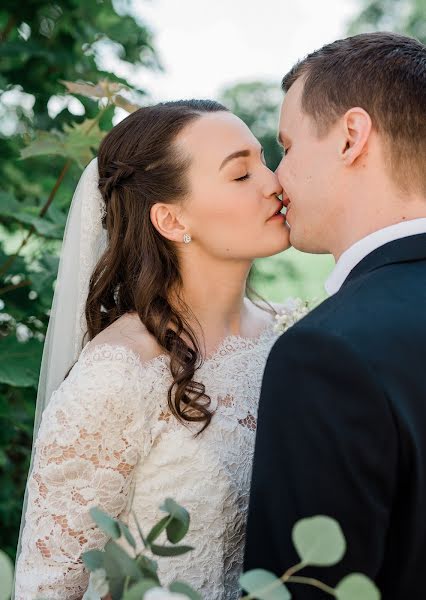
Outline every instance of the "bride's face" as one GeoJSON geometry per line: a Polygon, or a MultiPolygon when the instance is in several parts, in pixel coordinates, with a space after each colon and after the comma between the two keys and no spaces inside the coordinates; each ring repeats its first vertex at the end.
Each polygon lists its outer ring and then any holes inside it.
{"type": "Polygon", "coordinates": [[[235,115],[225,112],[218,112],[204,115],[186,128],[178,137],[177,144],[192,159],[188,172],[190,193],[183,204],[185,222],[195,244],[208,254],[220,258],[246,260],[273,255],[289,248],[289,235],[283,215],[272,216],[283,207],[277,196],[283,191],[276,176],[265,164],[261,146],[247,126],[235,115]]]}

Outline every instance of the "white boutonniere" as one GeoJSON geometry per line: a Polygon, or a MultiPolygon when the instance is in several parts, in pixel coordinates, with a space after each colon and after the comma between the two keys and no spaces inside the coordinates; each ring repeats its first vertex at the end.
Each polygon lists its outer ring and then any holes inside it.
{"type": "Polygon", "coordinates": [[[274,327],[275,332],[279,333],[283,333],[298,321],[310,312],[309,302],[305,301],[300,298],[288,298],[282,306],[279,313],[275,317],[276,323],[274,327]]]}

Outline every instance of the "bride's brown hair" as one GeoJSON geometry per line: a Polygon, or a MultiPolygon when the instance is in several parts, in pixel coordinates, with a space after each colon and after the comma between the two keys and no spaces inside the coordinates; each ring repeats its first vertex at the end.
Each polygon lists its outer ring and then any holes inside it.
{"type": "Polygon", "coordinates": [[[170,291],[179,292],[182,285],[177,250],[174,244],[159,234],[150,219],[150,209],[157,202],[173,203],[184,199],[190,190],[187,175],[190,158],[179,153],[175,143],[177,136],[186,126],[206,113],[226,111],[225,107],[216,102],[207,100],[191,100],[163,103],[137,110],[113,128],[102,141],[98,153],[99,187],[106,205],[106,213],[103,225],[107,230],[108,244],[91,277],[85,312],[88,327],[86,335],[91,340],[125,313],[136,312],[144,325],[170,357],[170,366],[173,382],[168,392],[168,406],[173,415],[181,421],[203,422],[201,433],[211,421],[210,398],[206,395],[204,385],[194,380],[195,371],[201,363],[201,355],[196,336],[187,319],[190,312],[181,299],[183,310],[177,311],[170,302],[170,291]]]}

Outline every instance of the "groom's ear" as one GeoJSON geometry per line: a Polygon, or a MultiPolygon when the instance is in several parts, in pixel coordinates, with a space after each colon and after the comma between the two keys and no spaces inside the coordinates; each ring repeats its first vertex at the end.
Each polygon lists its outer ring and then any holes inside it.
{"type": "Polygon", "coordinates": [[[345,114],[342,120],[342,142],[340,150],[341,157],[347,166],[352,164],[367,151],[368,141],[372,128],[372,123],[370,115],[362,108],[356,107],[348,110],[345,114]]]}

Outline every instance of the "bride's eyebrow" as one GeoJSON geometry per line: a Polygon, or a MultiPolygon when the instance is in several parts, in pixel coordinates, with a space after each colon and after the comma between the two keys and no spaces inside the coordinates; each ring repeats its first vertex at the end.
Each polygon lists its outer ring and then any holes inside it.
{"type": "MultiPolygon", "coordinates": [[[[248,157],[252,154],[250,150],[240,150],[242,151],[237,151],[233,153],[232,153],[225,158],[221,164],[219,171],[229,162],[237,158],[244,157],[248,157]]],[[[264,151],[263,147],[260,147],[260,153],[263,155],[264,151]]]]}

